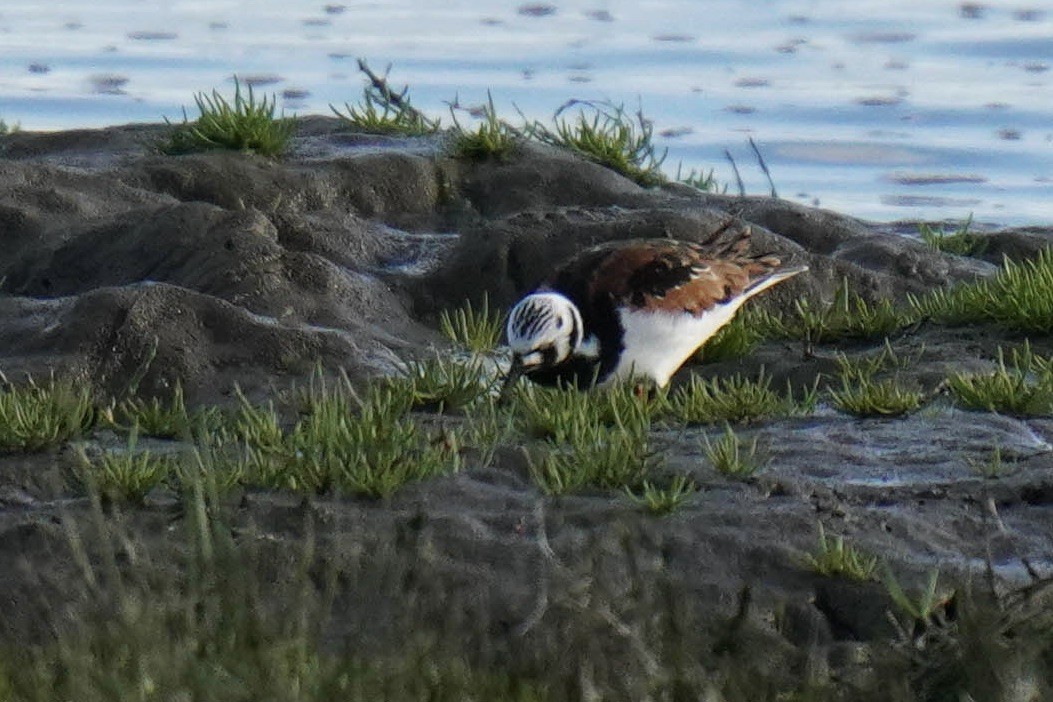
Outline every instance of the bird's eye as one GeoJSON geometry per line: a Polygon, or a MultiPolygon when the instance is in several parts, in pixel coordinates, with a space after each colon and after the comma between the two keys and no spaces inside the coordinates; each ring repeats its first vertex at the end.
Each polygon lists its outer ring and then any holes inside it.
{"type": "Polygon", "coordinates": [[[556,320],[556,329],[562,329],[564,324],[564,321],[562,317],[558,317],[556,320]]]}

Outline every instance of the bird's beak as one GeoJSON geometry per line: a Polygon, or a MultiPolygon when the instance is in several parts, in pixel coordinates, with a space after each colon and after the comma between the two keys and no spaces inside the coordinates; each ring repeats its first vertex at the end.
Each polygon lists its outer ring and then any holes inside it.
{"type": "Polygon", "coordinates": [[[521,358],[518,354],[513,356],[510,368],[500,391],[498,401],[501,405],[506,402],[513,387],[520,377],[524,375],[525,369],[521,358]]]}

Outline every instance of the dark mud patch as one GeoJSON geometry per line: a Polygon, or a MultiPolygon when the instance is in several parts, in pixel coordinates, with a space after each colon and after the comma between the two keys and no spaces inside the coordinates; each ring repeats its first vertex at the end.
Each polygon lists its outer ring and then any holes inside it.
{"type": "MultiPolygon", "coordinates": [[[[357,385],[396,371],[401,360],[451,348],[436,332],[436,315],[468,300],[506,307],[573,253],[595,243],[643,237],[698,239],[725,225],[752,228],[754,248],[811,268],[757,303],[788,313],[801,296],[830,301],[845,282],[868,302],[893,301],[992,274],[996,264],[940,253],[887,227],[771,198],[712,195],[678,183],[647,190],[597,165],[552,149],[526,145],[510,161],[463,162],[445,156],[441,135],[409,141],[345,134],[336,120],[304,119],[290,156],[279,162],[228,152],[171,157],[155,153],[158,126],[51,134],[16,133],[0,140],[0,277],[0,369],[13,381],[56,373],[74,377],[108,400],[130,393],[168,398],[178,382],[193,406],[236,403],[235,388],[261,401],[308,382],[314,368],[343,369],[357,385]]],[[[335,604],[320,634],[327,645],[399,645],[407,631],[432,626],[477,661],[559,674],[591,660],[604,680],[646,678],[638,643],[673,645],[648,633],[655,620],[690,623],[673,648],[719,669],[714,642],[727,644],[729,626],[762,650],[765,670],[801,671],[810,659],[844,671],[847,646],[888,641],[887,598],[881,585],[820,578],[805,565],[821,525],[888,563],[907,584],[919,583],[933,566],[958,583],[981,577],[988,565],[1006,587],[1027,581],[1027,564],[1051,564],[1051,422],[960,411],[941,395],[917,414],[900,419],[853,419],[822,404],[813,416],[759,422],[740,429],[769,451],[765,469],[746,481],[721,476],[704,457],[704,442],[720,429],[656,424],[651,436],[661,463],[656,479],[688,474],[700,489],[671,518],[652,518],[621,492],[596,490],[565,497],[547,497],[533,484],[521,441],[508,441],[493,452],[466,452],[460,472],[408,486],[386,501],[236,487],[217,512],[240,542],[260,545],[253,574],[270,583],[291,570],[310,533],[319,548],[313,587],[328,583],[335,604]],[[997,445],[1012,468],[997,479],[984,479],[969,467],[988,459],[997,445]],[[753,603],[735,618],[746,591],[753,603]]],[[[77,449],[97,450],[127,437],[99,431],[78,445],[31,456],[0,456],[0,585],[10,606],[0,608],[0,638],[10,646],[51,637],[47,618],[65,602],[62,588],[39,584],[73,582],[78,571],[63,518],[90,524],[90,505],[68,473],[77,449]]],[[[993,368],[998,347],[1023,341],[998,329],[920,326],[892,342],[912,363],[904,378],[933,392],[950,371],[993,368]]],[[[807,353],[799,342],[767,342],[747,358],[688,369],[680,376],[768,373],[779,384],[836,383],[837,354],[874,355],[884,347],[876,341],[824,345],[807,353]]],[[[123,517],[139,548],[163,565],[185,548],[183,503],[173,488],[161,488],[123,517]]],[[[987,231],[993,252],[1024,260],[1045,246],[1050,231],[1040,229],[987,231]]],[[[421,415],[436,424],[466,420],[421,415]]]]}

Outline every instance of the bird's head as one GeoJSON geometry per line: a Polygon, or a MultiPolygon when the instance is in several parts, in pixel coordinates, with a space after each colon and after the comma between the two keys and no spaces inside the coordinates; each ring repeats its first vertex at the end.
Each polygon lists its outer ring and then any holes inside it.
{"type": "Polygon", "coordinates": [[[583,324],[581,314],[575,305],[564,295],[553,292],[542,292],[528,295],[515,305],[509,313],[506,332],[513,357],[511,374],[527,374],[540,369],[550,368],[567,360],[581,345],[583,337],[583,324]]]}

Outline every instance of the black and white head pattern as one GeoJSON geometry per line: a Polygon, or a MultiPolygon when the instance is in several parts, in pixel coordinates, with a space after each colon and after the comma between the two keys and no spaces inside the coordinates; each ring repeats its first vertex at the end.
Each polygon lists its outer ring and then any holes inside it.
{"type": "Polygon", "coordinates": [[[583,324],[579,310],[568,298],[556,292],[543,292],[527,295],[510,311],[506,329],[510,348],[525,369],[548,367],[561,363],[571,356],[583,342],[583,324]]]}

